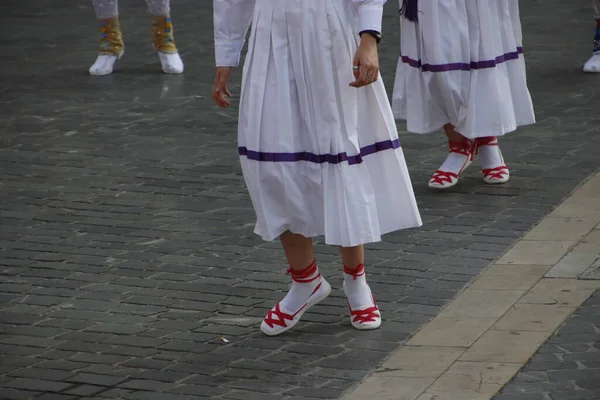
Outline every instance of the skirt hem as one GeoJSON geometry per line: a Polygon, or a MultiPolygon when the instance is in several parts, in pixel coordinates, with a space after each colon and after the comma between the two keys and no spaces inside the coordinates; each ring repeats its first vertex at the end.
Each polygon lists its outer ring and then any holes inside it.
{"type": "MultiPolygon", "coordinates": [[[[467,138],[472,139],[483,137],[497,136],[499,137],[516,131],[519,127],[533,125],[537,122],[534,120],[530,121],[520,121],[516,123],[516,125],[510,127],[499,131],[491,131],[479,132],[475,134],[471,134],[462,132],[458,132],[467,138]]],[[[424,126],[414,127],[407,127],[407,132],[414,134],[429,134],[439,132],[443,130],[443,128],[446,123],[453,123],[449,121],[445,123],[433,125],[425,127],[424,126]]],[[[407,121],[407,116],[399,115],[395,116],[395,120],[405,122],[407,121]]]]}
{"type": "Polygon", "coordinates": [[[325,236],[325,245],[344,247],[353,247],[366,244],[381,242],[382,240],[382,236],[393,232],[407,229],[416,228],[423,226],[422,220],[417,222],[408,224],[403,224],[394,228],[382,231],[379,235],[373,235],[367,238],[364,238],[355,242],[340,242],[328,240],[323,232],[309,232],[302,229],[295,229],[287,227],[280,227],[275,235],[262,234],[256,230],[253,232],[262,238],[261,239],[267,242],[272,242],[278,238],[287,231],[289,231],[295,234],[299,234],[305,237],[310,238],[325,236]]]}

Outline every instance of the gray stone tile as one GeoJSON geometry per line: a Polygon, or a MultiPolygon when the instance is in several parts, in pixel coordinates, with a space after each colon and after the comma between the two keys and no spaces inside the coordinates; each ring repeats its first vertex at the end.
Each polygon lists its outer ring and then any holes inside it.
{"type": "MultiPolygon", "coordinates": [[[[386,322],[375,332],[355,332],[350,328],[344,296],[338,292],[307,314],[296,330],[278,338],[264,338],[256,323],[286,290],[289,282],[280,245],[264,243],[252,234],[253,214],[235,151],[235,107],[217,112],[209,97],[213,69],[211,3],[188,0],[174,1],[173,12],[178,44],[187,67],[184,76],[164,76],[149,45],[148,22],[143,4],[121,2],[121,19],[128,50],[111,77],[90,77],[86,71],[96,55],[97,32],[91,2],[74,7],[68,0],[22,2],[6,0],[0,6],[9,37],[2,43],[0,95],[0,266],[0,322],[5,341],[0,344],[0,379],[13,386],[0,388],[0,398],[56,398],[193,399],[198,398],[251,399],[335,398],[373,371],[379,361],[405,341],[499,255],[597,169],[598,125],[596,97],[600,84],[581,75],[573,60],[586,58],[589,41],[580,39],[580,23],[590,19],[592,11],[551,0],[542,8],[535,2],[521,2],[530,86],[539,123],[502,138],[503,153],[512,169],[512,181],[501,187],[485,187],[474,165],[455,188],[443,194],[429,192],[425,183],[447,154],[441,135],[410,135],[398,124],[425,227],[394,233],[368,248],[369,274],[386,322]],[[251,374],[274,382],[264,388],[251,374]],[[178,378],[187,376],[194,382],[177,387],[178,378]],[[34,375],[7,376],[20,368],[34,375]],[[562,26],[561,30],[549,31],[547,26],[562,26]],[[49,373],[37,380],[40,369],[49,373]]],[[[524,371],[513,383],[534,379],[542,381],[568,373],[572,361],[592,372],[599,366],[590,355],[599,350],[588,321],[597,328],[597,312],[586,306],[578,314],[580,328],[567,328],[539,354],[563,354],[552,371],[524,371]]],[[[395,69],[398,36],[396,6],[389,2],[384,21],[386,40],[380,51],[382,73],[390,92],[395,69]]],[[[336,251],[317,244],[317,254],[324,274],[339,286],[340,274],[336,251]]],[[[544,384],[545,395],[574,381],[583,385],[574,398],[599,398],[592,382],[578,375],[571,380],[544,384]]],[[[233,74],[231,90],[239,95],[240,70],[233,74]]],[[[516,393],[505,393],[506,400],[517,400],[516,393]]],[[[532,383],[530,400],[539,400],[532,383]]],[[[530,367],[544,369],[541,358],[530,367]]]]}

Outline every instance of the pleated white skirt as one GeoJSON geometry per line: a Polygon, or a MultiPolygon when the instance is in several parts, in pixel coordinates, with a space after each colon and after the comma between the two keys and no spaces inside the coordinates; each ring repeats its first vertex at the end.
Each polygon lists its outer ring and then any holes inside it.
{"type": "Polygon", "coordinates": [[[439,130],[447,123],[453,124],[458,132],[469,138],[503,135],[515,130],[518,126],[532,124],[535,120],[531,97],[527,87],[518,0],[420,0],[419,5],[418,24],[401,17],[401,54],[398,63],[393,95],[393,109],[396,118],[407,120],[407,130],[416,133],[427,133],[439,130]]]}
{"type": "Polygon", "coordinates": [[[324,235],[327,245],[352,246],[381,240],[381,235],[400,229],[421,226],[421,221],[405,161],[399,142],[392,111],[381,79],[372,85],[358,89],[348,86],[353,81],[352,62],[358,41],[355,31],[355,8],[350,0],[257,0],[243,75],[238,134],[240,159],[244,176],[257,217],[255,232],[267,241],[273,240],[287,230],[308,237],[324,235]]]}

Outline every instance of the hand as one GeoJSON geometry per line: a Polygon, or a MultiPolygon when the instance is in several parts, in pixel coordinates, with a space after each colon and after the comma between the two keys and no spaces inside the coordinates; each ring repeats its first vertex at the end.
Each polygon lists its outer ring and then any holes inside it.
{"type": "Polygon", "coordinates": [[[221,107],[226,108],[230,105],[230,101],[227,98],[231,96],[231,94],[228,89],[227,85],[231,72],[232,67],[217,67],[216,72],[213,89],[212,97],[216,104],[221,107]]]}
{"type": "Polygon", "coordinates": [[[379,71],[379,65],[377,45],[376,39],[370,35],[366,34],[363,34],[359,48],[358,48],[353,61],[353,70],[355,81],[350,83],[350,86],[358,88],[368,85],[374,82],[378,79],[379,71]]]}

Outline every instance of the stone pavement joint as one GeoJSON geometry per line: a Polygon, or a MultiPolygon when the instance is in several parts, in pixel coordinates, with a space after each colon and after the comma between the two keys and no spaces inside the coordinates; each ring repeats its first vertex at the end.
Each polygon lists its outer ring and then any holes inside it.
{"type": "MultiPolygon", "coordinates": [[[[583,181],[597,171],[600,142],[596,100],[600,85],[595,76],[580,74],[578,62],[589,54],[589,31],[580,25],[592,17],[586,7],[565,7],[562,1],[521,2],[530,84],[539,123],[501,139],[503,153],[511,169],[511,182],[501,186],[485,186],[475,165],[464,174],[459,185],[444,193],[430,192],[426,182],[448,153],[442,135],[408,135],[400,123],[400,135],[425,226],[388,235],[383,243],[368,246],[368,277],[386,321],[379,331],[357,332],[349,324],[336,249],[317,245],[319,263],[335,290],[325,302],[311,309],[292,333],[267,339],[258,330],[257,323],[288,288],[284,257],[278,243],[264,243],[252,233],[254,216],[239,167],[235,130],[240,70],[232,78],[233,108],[219,111],[210,101],[213,67],[211,2],[182,0],[173,3],[173,18],[186,73],[180,76],[163,75],[150,42],[149,23],[143,2],[121,2],[121,21],[128,50],[112,76],[92,77],[86,73],[97,54],[97,27],[90,1],[76,5],[67,0],[4,1],[0,4],[4,33],[0,89],[0,399],[223,399],[229,400],[339,398],[379,367],[401,344],[424,337],[412,336],[550,211],[557,218],[587,219],[586,196],[558,205],[583,181]]],[[[514,301],[537,277],[560,260],[578,237],[531,237],[540,246],[546,239],[549,257],[535,265],[519,265],[506,258],[507,272],[521,266],[526,272],[507,298],[514,301]]],[[[385,40],[380,51],[382,75],[390,91],[398,53],[397,7],[389,1],[384,19],[385,40]]],[[[489,328],[490,320],[471,317],[472,331],[457,340],[437,343],[446,350],[443,362],[463,356],[452,349],[468,346],[489,328]]],[[[474,292],[510,282],[498,269],[470,289],[474,292]]],[[[540,295],[514,311],[516,318],[549,300],[540,295]]],[[[455,309],[440,321],[448,329],[456,329],[461,310],[455,309]]],[[[420,390],[432,378],[397,377],[417,382],[404,390],[420,390]]],[[[497,296],[486,302],[499,314],[508,304],[497,296]]],[[[589,235],[578,251],[589,254],[597,237],[589,235]]],[[[457,360],[456,373],[477,374],[457,360]]],[[[501,361],[491,366],[506,375],[512,370],[501,361]]],[[[529,257],[538,257],[538,252],[520,248],[529,257]]],[[[490,376],[485,385],[498,385],[490,376]]],[[[535,342],[537,330],[527,334],[535,342]]]]}
{"type": "MultiPolygon", "coordinates": [[[[578,211],[588,215],[585,220],[568,217],[556,217],[554,211],[540,222],[436,316],[389,358],[370,376],[346,396],[344,400],[357,400],[372,397],[382,400],[489,400],[511,379],[536,351],[571,314],[589,297],[600,288],[600,280],[577,280],[577,275],[557,278],[554,270],[569,271],[567,259],[581,246],[594,241],[600,225],[600,213],[594,210],[600,190],[600,171],[572,194],[563,204],[578,201],[586,201],[590,207],[578,211]],[[551,258],[539,248],[554,248],[551,258]],[[569,246],[558,246],[562,239],[571,239],[569,246]]],[[[562,327],[549,343],[568,343],[560,337],[571,332],[588,334],[576,339],[572,335],[567,338],[589,343],[597,342],[600,332],[593,317],[586,322],[588,329],[562,327]]],[[[600,388],[584,380],[591,375],[579,370],[575,361],[555,367],[550,362],[538,367],[543,370],[568,369],[568,374],[550,373],[546,380],[552,382],[557,374],[557,379],[584,379],[583,387],[600,388]]],[[[546,396],[541,387],[532,386],[531,390],[538,396],[546,396]]],[[[512,395],[509,388],[505,399],[510,399],[512,395]]],[[[531,371],[531,364],[523,370],[531,371]]],[[[600,250],[595,257],[600,258],[600,250]]]]}
{"type": "Polygon", "coordinates": [[[536,353],[511,381],[502,390],[493,400],[592,400],[600,398],[600,385],[598,381],[600,374],[600,348],[598,339],[600,330],[600,291],[596,291],[573,315],[536,353]]]}

